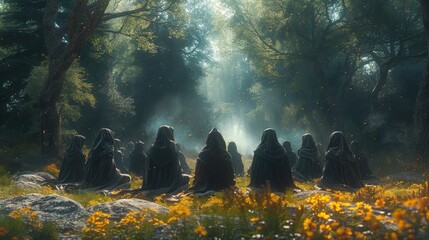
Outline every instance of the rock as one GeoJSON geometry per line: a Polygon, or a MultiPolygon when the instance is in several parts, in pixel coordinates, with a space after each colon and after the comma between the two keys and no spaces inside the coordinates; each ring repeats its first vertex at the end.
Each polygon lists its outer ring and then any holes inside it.
{"type": "Polygon", "coordinates": [[[317,194],[320,195],[327,195],[331,196],[332,194],[331,192],[320,190],[311,190],[309,191],[303,191],[299,193],[293,195],[295,199],[296,198],[299,199],[304,199],[317,194]]]}
{"type": "Polygon", "coordinates": [[[22,174],[24,175],[19,175],[14,178],[14,181],[17,182],[27,182],[36,183],[38,184],[46,180],[46,179],[41,176],[34,174],[22,174]]]}
{"type": "Polygon", "coordinates": [[[25,189],[29,189],[36,190],[41,189],[41,186],[39,184],[32,182],[28,182],[18,181],[13,184],[17,187],[25,189]]]}
{"type": "Polygon", "coordinates": [[[40,189],[43,182],[47,180],[55,179],[55,177],[48,173],[44,172],[38,172],[34,173],[28,172],[23,172],[16,175],[12,178],[13,182],[14,185],[21,188],[32,189],[40,189]]]}
{"type": "Polygon", "coordinates": [[[121,199],[113,202],[105,203],[101,203],[93,207],[87,208],[87,211],[90,215],[94,212],[99,211],[110,214],[113,220],[117,221],[124,217],[128,212],[136,211],[140,211],[143,209],[149,209],[151,208],[158,211],[161,214],[167,214],[169,211],[169,209],[158,204],[144,200],[135,198],[129,199],[121,199]]]}
{"type": "Polygon", "coordinates": [[[415,183],[421,183],[425,181],[425,179],[423,175],[413,172],[409,171],[405,171],[403,172],[402,172],[390,175],[384,178],[386,179],[383,180],[388,181],[401,181],[415,183]]]}
{"type": "Polygon", "coordinates": [[[46,180],[56,179],[57,178],[52,175],[48,173],[44,172],[37,172],[33,174],[41,177],[45,179],[46,180]]]}
{"type": "Polygon", "coordinates": [[[57,225],[60,232],[68,232],[78,231],[83,228],[87,214],[85,208],[80,203],[65,197],[55,194],[45,196],[40,194],[28,194],[17,197],[3,200],[0,200],[0,214],[9,214],[11,211],[26,207],[31,207],[31,210],[37,213],[39,220],[43,223],[51,222],[57,225]]]}

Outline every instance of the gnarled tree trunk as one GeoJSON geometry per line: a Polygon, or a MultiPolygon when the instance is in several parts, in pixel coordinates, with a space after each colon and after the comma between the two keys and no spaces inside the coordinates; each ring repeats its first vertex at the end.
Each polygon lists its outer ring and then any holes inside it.
{"type": "MultiPolygon", "coordinates": [[[[414,134],[416,142],[417,152],[423,159],[429,165],[429,55],[427,59],[426,71],[423,79],[420,85],[420,88],[416,100],[414,119],[414,134]]],[[[425,0],[420,0],[423,21],[426,32],[427,37],[428,51],[429,49],[429,1],[425,0]]]]}
{"type": "Polygon", "coordinates": [[[63,88],[67,71],[78,56],[80,51],[90,35],[100,23],[110,0],[98,0],[91,4],[86,0],[77,0],[74,7],[71,11],[66,23],[60,27],[56,24],[59,7],[59,0],[47,0],[43,20],[44,35],[48,56],[48,75],[40,97],[41,115],[41,150],[44,155],[49,158],[55,157],[59,153],[61,124],[61,118],[58,106],[63,88]]]}

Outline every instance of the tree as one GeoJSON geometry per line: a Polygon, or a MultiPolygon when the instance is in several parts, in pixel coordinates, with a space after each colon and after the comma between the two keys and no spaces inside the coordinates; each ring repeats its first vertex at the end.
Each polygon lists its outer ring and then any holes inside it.
{"type": "Polygon", "coordinates": [[[302,118],[306,118],[309,126],[320,137],[328,132],[340,128],[338,113],[337,102],[342,102],[355,71],[359,65],[360,55],[359,47],[353,42],[354,36],[346,27],[346,15],[339,1],[302,1],[280,0],[265,2],[256,1],[248,3],[241,1],[226,1],[234,13],[231,24],[240,27],[233,27],[238,44],[245,46],[241,49],[249,55],[256,67],[263,73],[271,76],[274,87],[283,89],[284,94],[294,92],[290,98],[283,98],[285,105],[296,105],[297,112],[302,118]]]}
{"type": "Polygon", "coordinates": [[[27,114],[19,113],[19,105],[27,100],[23,92],[26,85],[26,79],[28,78],[33,67],[39,65],[44,58],[45,51],[43,39],[42,24],[43,9],[45,4],[44,0],[23,1],[17,0],[10,0],[6,1],[0,1],[0,84],[2,87],[0,91],[0,126],[7,128],[11,128],[17,125],[17,128],[24,129],[28,122],[27,114]]]}
{"type": "MultiPolygon", "coordinates": [[[[429,157],[429,99],[429,55],[426,61],[426,71],[423,79],[421,82],[418,94],[416,100],[414,119],[414,133],[417,147],[417,151],[420,156],[428,163],[429,157]]],[[[426,34],[428,51],[429,49],[429,1],[425,0],[419,0],[420,4],[423,22],[424,27],[426,34]]]]}
{"type": "MultiPolygon", "coordinates": [[[[147,0],[138,5],[134,9],[116,12],[107,12],[110,3],[115,1],[107,0],[97,0],[93,1],[83,0],[78,0],[74,1],[74,5],[68,12],[68,16],[62,23],[59,17],[59,11],[64,7],[60,5],[60,0],[47,0],[43,18],[43,29],[48,58],[48,76],[40,98],[41,114],[41,144],[42,152],[48,156],[55,156],[58,152],[60,141],[60,128],[61,117],[59,113],[58,103],[62,92],[65,80],[65,74],[72,64],[79,56],[82,49],[90,37],[100,25],[114,19],[121,18],[128,16],[134,16],[137,18],[156,19],[161,13],[166,11],[179,1],[166,1],[165,4],[161,4],[157,1],[147,0]],[[145,16],[144,13],[155,13],[155,16],[145,16]]],[[[122,29],[111,32],[120,34],[122,29]]]]}
{"type": "Polygon", "coordinates": [[[417,5],[414,0],[375,0],[371,1],[349,0],[344,6],[348,14],[350,27],[355,31],[357,42],[364,48],[363,55],[373,60],[378,67],[378,75],[376,83],[371,92],[371,99],[370,103],[373,111],[381,110],[379,103],[379,96],[389,78],[389,71],[407,61],[421,57],[426,56],[426,52],[422,45],[424,37],[420,22],[420,16],[417,5]]]}

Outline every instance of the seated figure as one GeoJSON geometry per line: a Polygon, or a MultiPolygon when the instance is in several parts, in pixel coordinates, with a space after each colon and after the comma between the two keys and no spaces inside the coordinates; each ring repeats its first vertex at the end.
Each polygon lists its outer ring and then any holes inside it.
{"type": "Polygon", "coordinates": [[[281,144],[278,141],[276,133],[274,129],[265,129],[262,135],[261,142],[255,151],[251,167],[250,176],[250,182],[249,187],[255,189],[260,189],[269,184],[270,190],[274,192],[284,192],[289,189],[294,189],[296,187],[293,181],[291,170],[287,156],[285,151],[281,144]]]}
{"type": "Polygon", "coordinates": [[[43,185],[49,185],[55,188],[61,188],[62,185],[74,184],[78,184],[82,182],[85,176],[85,156],[82,149],[85,141],[85,137],[80,135],[74,135],[71,142],[69,146],[64,153],[64,157],[61,166],[58,178],[54,179],[48,179],[41,183],[43,185]]]}
{"type": "Polygon", "coordinates": [[[311,134],[306,133],[302,137],[302,145],[298,152],[298,159],[292,170],[294,178],[300,181],[309,181],[318,178],[320,178],[322,174],[322,170],[320,166],[320,156],[314,140],[311,134]]]}
{"type": "Polygon", "coordinates": [[[102,128],[95,140],[90,150],[88,160],[86,164],[86,173],[83,184],[83,188],[92,191],[102,191],[106,190],[108,191],[130,187],[131,177],[126,174],[122,174],[117,168],[113,157],[114,155],[114,140],[113,133],[110,129],[102,128]]]}
{"type": "Polygon", "coordinates": [[[359,142],[356,141],[352,141],[350,146],[351,150],[354,155],[358,165],[361,178],[366,181],[379,180],[373,173],[370,168],[369,165],[368,159],[364,153],[362,151],[359,142]]]}
{"type": "Polygon", "coordinates": [[[140,177],[145,178],[147,171],[147,157],[145,153],[144,152],[144,143],[141,141],[139,141],[134,144],[134,148],[132,152],[130,154],[130,161],[129,159],[130,165],[130,172],[135,174],[140,177]]]}
{"type": "Polygon", "coordinates": [[[125,167],[124,158],[123,148],[120,147],[121,140],[116,138],[114,140],[114,157],[115,163],[117,167],[121,172],[122,173],[128,173],[128,169],[125,167]]]}
{"type": "Polygon", "coordinates": [[[358,165],[355,159],[353,154],[348,145],[342,132],[336,131],[330,135],[328,149],[325,155],[326,159],[326,164],[323,170],[323,175],[318,184],[317,185],[321,188],[325,189],[344,190],[354,190],[363,187],[364,185],[360,176],[359,171],[358,165]]]}
{"type": "Polygon", "coordinates": [[[239,152],[238,154],[237,145],[234,143],[236,142],[230,142],[228,145],[228,152],[231,156],[231,159],[234,172],[236,176],[243,176],[244,174],[244,166],[241,158],[241,154],[239,152]]]}
{"type": "Polygon", "coordinates": [[[289,141],[284,141],[282,145],[286,152],[286,154],[288,158],[289,164],[292,168],[293,167],[297,161],[297,157],[296,153],[292,151],[291,144],[289,141]]]}
{"type": "Polygon", "coordinates": [[[211,191],[219,191],[230,188],[235,187],[234,173],[230,155],[226,150],[226,144],[222,136],[215,127],[213,128],[207,136],[205,148],[198,154],[193,185],[190,191],[194,193],[205,193],[211,191]]]}
{"type": "Polygon", "coordinates": [[[154,196],[164,194],[172,195],[184,190],[188,187],[189,177],[182,175],[182,170],[179,161],[179,154],[174,141],[174,131],[172,127],[163,124],[158,130],[156,140],[149,150],[147,158],[148,166],[146,181],[143,181],[142,187],[139,191],[148,196],[154,196]]]}
{"type": "Polygon", "coordinates": [[[179,160],[182,170],[183,173],[186,174],[190,174],[191,170],[188,164],[187,164],[185,155],[181,152],[181,145],[178,143],[176,143],[176,148],[177,146],[179,156],[179,160]]]}

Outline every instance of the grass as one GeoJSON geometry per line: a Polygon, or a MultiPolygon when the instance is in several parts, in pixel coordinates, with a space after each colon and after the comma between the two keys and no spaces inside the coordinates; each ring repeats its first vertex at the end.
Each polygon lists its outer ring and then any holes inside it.
{"type": "MultiPolygon", "coordinates": [[[[88,219],[86,226],[79,234],[86,239],[110,239],[117,236],[121,239],[142,239],[159,238],[161,233],[164,238],[179,239],[205,239],[222,238],[226,239],[251,238],[287,238],[310,239],[405,239],[426,238],[429,234],[429,183],[419,184],[404,182],[386,182],[379,186],[365,187],[355,193],[346,193],[336,192],[331,195],[315,195],[302,199],[294,199],[292,191],[280,196],[267,192],[244,194],[249,181],[249,177],[238,177],[236,182],[242,193],[224,192],[209,198],[186,197],[177,202],[169,202],[161,197],[156,199],[156,202],[170,209],[170,213],[163,215],[150,210],[130,213],[118,222],[113,222],[108,214],[97,212],[88,219]]],[[[13,214],[14,220],[7,216],[0,216],[0,239],[9,239],[12,235],[21,237],[30,236],[35,239],[46,231],[45,239],[55,238],[58,234],[52,224],[40,225],[31,209],[13,214]]],[[[119,197],[111,197],[93,193],[67,193],[46,187],[39,189],[24,189],[12,185],[10,175],[4,168],[0,168],[0,199],[9,198],[29,193],[56,194],[70,198],[88,207],[101,203],[115,201],[119,197]]],[[[314,190],[315,182],[296,183],[302,190],[314,190]]],[[[132,188],[141,187],[142,180],[132,175],[132,188]]],[[[245,169],[250,166],[250,158],[244,158],[245,169]]],[[[53,172],[57,172],[53,165],[48,167],[53,172]]],[[[190,167],[194,167],[196,162],[190,161],[190,167]]]]}

